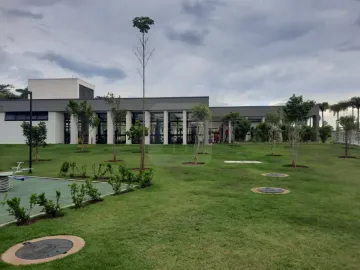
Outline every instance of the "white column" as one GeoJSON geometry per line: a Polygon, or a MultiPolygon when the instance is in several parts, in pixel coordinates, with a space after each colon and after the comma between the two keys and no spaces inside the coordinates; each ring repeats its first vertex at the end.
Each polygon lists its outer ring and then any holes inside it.
{"type": "Polygon", "coordinates": [[[262,117],[262,118],[261,122],[264,123],[265,121],[265,117],[262,117]]]}
{"type": "Polygon", "coordinates": [[[145,127],[148,128],[148,136],[145,137],[145,144],[150,144],[150,118],[151,116],[149,111],[145,111],[145,127]]]}
{"type": "Polygon", "coordinates": [[[107,144],[113,144],[114,140],[114,128],[112,115],[110,111],[108,111],[107,114],[107,144]]]}
{"type": "Polygon", "coordinates": [[[168,111],[164,111],[164,123],[163,136],[164,140],[163,144],[166,145],[168,144],[168,111]]]}
{"type": "Polygon", "coordinates": [[[232,128],[231,121],[229,121],[228,126],[228,141],[230,144],[232,140],[231,136],[232,138],[232,128]]]}
{"type": "Polygon", "coordinates": [[[206,120],[204,124],[204,138],[205,142],[203,143],[208,144],[209,144],[209,120],[206,120]]]}
{"type": "Polygon", "coordinates": [[[77,116],[73,115],[71,115],[70,122],[70,143],[73,144],[78,144],[78,120],[77,116]]]}
{"type": "MultiPolygon", "coordinates": [[[[96,143],[97,127],[93,127],[89,126],[89,144],[96,144],[96,143]]],[[[96,116],[95,112],[94,115],[95,116],[96,116]]]]}
{"type": "MultiPolygon", "coordinates": [[[[132,113],[129,111],[127,111],[126,118],[126,131],[129,131],[132,125],[132,113]]],[[[126,144],[132,144],[132,143],[128,136],[126,136],[126,144]]]]}
{"type": "Polygon", "coordinates": [[[185,109],[183,112],[183,145],[186,145],[187,143],[187,112],[185,109]]]}

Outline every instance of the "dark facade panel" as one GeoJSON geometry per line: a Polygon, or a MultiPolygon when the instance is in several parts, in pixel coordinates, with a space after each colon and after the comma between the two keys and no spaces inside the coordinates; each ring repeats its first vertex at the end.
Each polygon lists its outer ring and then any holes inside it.
{"type": "MultiPolygon", "coordinates": [[[[209,97],[175,97],[171,98],[145,98],[145,110],[156,111],[175,111],[190,110],[194,105],[203,104],[209,105],[209,97]]],[[[67,99],[39,99],[37,100],[33,100],[33,110],[37,111],[64,112],[69,100],[67,99]]],[[[0,100],[0,112],[23,111],[29,111],[29,100],[0,100]]],[[[134,111],[142,111],[142,98],[123,98],[121,101],[121,105],[125,110],[134,111]]],[[[95,111],[108,111],[109,107],[105,101],[101,99],[93,99],[88,101],[95,111]]]]}
{"type": "Polygon", "coordinates": [[[79,99],[94,99],[94,90],[87,87],[81,84],[79,84],[79,99]]]}

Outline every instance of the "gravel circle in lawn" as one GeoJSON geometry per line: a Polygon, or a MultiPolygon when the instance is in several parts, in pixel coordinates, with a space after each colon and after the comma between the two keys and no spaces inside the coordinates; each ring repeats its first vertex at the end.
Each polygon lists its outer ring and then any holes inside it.
{"type": "Polygon", "coordinates": [[[257,187],[255,188],[250,189],[255,193],[262,194],[287,194],[291,191],[282,188],[276,187],[257,187]]]}

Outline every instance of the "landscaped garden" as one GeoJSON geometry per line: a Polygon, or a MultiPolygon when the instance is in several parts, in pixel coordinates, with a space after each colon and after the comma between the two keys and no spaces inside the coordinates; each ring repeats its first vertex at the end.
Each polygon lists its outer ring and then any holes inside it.
{"type": "MultiPolygon", "coordinates": [[[[206,164],[197,166],[181,164],[193,161],[193,145],[146,146],[146,167],[154,169],[153,186],[116,196],[106,196],[101,203],[89,204],[78,209],[65,208],[62,217],[41,219],[30,225],[24,226],[10,225],[0,228],[0,254],[13,245],[31,239],[51,235],[75,235],[85,239],[86,245],[82,250],[66,258],[39,265],[26,266],[26,269],[359,269],[360,229],[359,159],[343,159],[338,157],[344,154],[343,145],[305,143],[300,146],[298,164],[309,168],[283,167],[292,162],[288,144],[278,144],[275,152],[282,156],[271,156],[271,144],[249,144],[215,145],[208,148],[209,155],[199,155],[198,160],[206,164]],[[250,190],[257,187],[278,187],[290,192],[286,194],[258,194],[250,190]],[[226,160],[262,161],[258,164],[224,164],[226,160]],[[267,177],[264,173],[282,173],[289,177],[267,177]]],[[[99,164],[108,164],[112,157],[113,147],[106,145],[90,145],[85,153],[74,153],[74,145],[49,145],[39,153],[39,158],[47,161],[34,162],[33,175],[59,179],[60,169],[65,162],[78,164],[79,172],[75,169],[75,175],[80,174],[84,165],[89,179],[94,178],[93,165],[97,172],[99,164]]],[[[26,161],[28,147],[24,145],[0,145],[0,170],[6,171],[18,161],[26,161]]],[[[117,158],[125,161],[110,164],[116,172],[120,164],[128,168],[137,168],[139,162],[138,145],[126,146],[117,146],[117,158]]],[[[0,262],[1,269],[12,269],[16,267],[0,262]]],[[[352,156],[360,156],[360,149],[350,149],[352,156]]],[[[65,177],[70,179],[71,167],[65,177]]],[[[31,178],[17,184],[31,182],[31,178]]]]}

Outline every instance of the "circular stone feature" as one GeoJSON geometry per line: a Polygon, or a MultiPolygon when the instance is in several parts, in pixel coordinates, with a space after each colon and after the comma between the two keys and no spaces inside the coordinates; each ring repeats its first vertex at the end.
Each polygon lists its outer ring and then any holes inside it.
{"type": "Polygon", "coordinates": [[[263,176],[274,177],[281,177],[279,178],[283,177],[287,177],[290,175],[279,173],[266,173],[262,174],[263,176]]]}
{"type": "Polygon", "coordinates": [[[16,245],[12,247],[2,254],[1,259],[5,262],[15,265],[20,265],[35,264],[47,262],[67,256],[72,254],[78,251],[84,247],[85,241],[81,238],[74,236],[61,235],[57,236],[52,236],[35,239],[23,242],[16,245]]]}
{"type": "Polygon", "coordinates": [[[45,240],[42,240],[34,242],[24,242],[22,247],[16,251],[15,256],[21,259],[29,260],[33,260],[49,258],[56,256],[60,254],[66,254],[73,246],[73,242],[69,240],[63,239],[49,239],[45,240]]]}
{"type": "Polygon", "coordinates": [[[287,194],[291,191],[282,188],[274,187],[259,187],[257,188],[252,188],[251,190],[256,193],[263,194],[287,194]]]}

